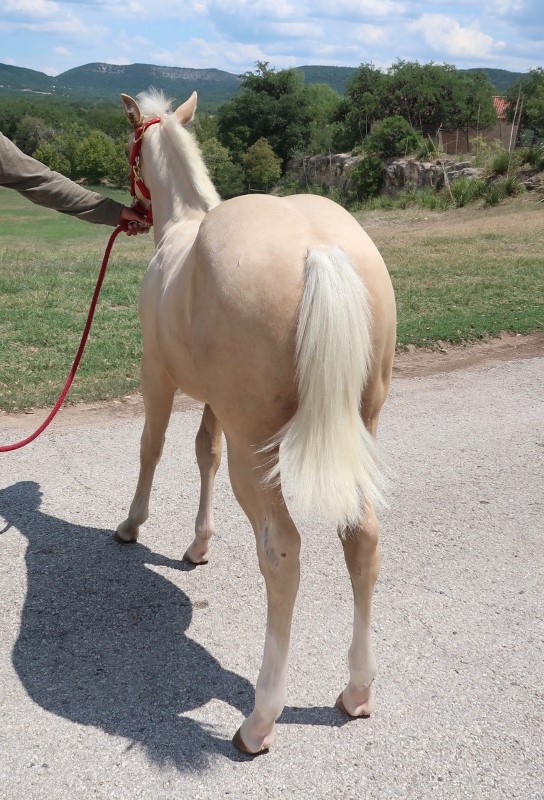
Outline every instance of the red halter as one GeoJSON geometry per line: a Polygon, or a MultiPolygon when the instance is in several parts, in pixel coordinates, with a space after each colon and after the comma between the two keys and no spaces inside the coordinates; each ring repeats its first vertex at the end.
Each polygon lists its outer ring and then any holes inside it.
{"type": "Polygon", "coordinates": [[[155,117],[136,128],[134,134],[134,139],[130,159],[130,191],[131,195],[134,199],[133,206],[144,212],[148,223],[152,224],[153,220],[151,204],[146,208],[140,199],[136,196],[136,188],[147,201],[151,199],[150,193],[141,175],[140,166],[140,155],[143,138],[145,131],[152,125],[161,122],[160,117],[155,117]]]}

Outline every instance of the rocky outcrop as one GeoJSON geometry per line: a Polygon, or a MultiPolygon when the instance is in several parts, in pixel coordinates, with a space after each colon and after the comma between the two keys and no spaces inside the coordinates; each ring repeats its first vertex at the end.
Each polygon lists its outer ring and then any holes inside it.
{"type": "MultiPolygon", "coordinates": [[[[451,160],[419,161],[414,158],[402,158],[387,163],[384,169],[384,178],[383,193],[394,194],[405,189],[420,189],[428,187],[441,188],[445,185],[445,174],[450,182],[460,177],[476,178],[483,176],[483,170],[474,167],[470,161],[458,162],[451,160]]],[[[301,185],[317,185],[348,191],[352,188],[350,184],[350,171],[365,157],[348,153],[343,153],[326,156],[319,156],[293,161],[290,166],[290,171],[294,174],[301,185]]]]}
{"type": "Polygon", "coordinates": [[[362,156],[355,156],[350,153],[341,153],[324,156],[315,156],[307,158],[293,160],[289,166],[290,173],[294,175],[302,186],[315,185],[344,190],[350,190],[349,175],[354,166],[361,161],[362,156]]]}
{"type": "Polygon", "coordinates": [[[474,167],[471,162],[457,162],[449,160],[438,160],[430,162],[425,162],[410,158],[391,161],[385,168],[383,192],[393,194],[404,189],[420,189],[430,187],[438,189],[442,188],[446,182],[446,177],[451,182],[461,177],[474,178],[481,178],[484,170],[474,167]]]}

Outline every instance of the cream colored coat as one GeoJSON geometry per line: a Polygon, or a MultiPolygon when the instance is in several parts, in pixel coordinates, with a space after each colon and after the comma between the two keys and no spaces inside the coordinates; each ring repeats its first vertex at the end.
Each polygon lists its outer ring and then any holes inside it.
{"type": "Polygon", "coordinates": [[[214,477],[221,459],[222,431],[226,437],[232,489],[254,528],[260,567],[267,586],[268,614],[263,664],[256,684],[255,707],[235,736],[235,745],[244,752],[257,753],[272,745],[275,721],[285,705],[285,682],[292,612],[298,587],[300,538],[290,512],[317,514],[339,531],[354,592],[354,629],[349,654],[350,680],[337,701],[344,712],[354,717],[370,714],[375,663],[370,637],[370,602],[379,567],[378,530],[374,507],[381,497],[381,483],[374,442],[379,414],[389,387],[395,344],[395,303],[389,275],[374,244],[350,214],[327,199],[309,195],[281,198],[265,195],[242,196],[222,203],[209,179],[196,143],[184,127],[196,110],[196,93],[171,115],[160,96],[150,93],[137,102],[124,94],[124,110],[135,129],[150,116],[159,115],[161,122],[146,129],[142,146],[142,174],[152,198],[156,249],[142,284],[140,310],[143,339],[142,381],[146,418],[142,439],[140,477],[129,515],[116,532],[121,541],[134,541],[148,514],[149,494],[177,387],[206,405],[196,443],[202,486],[194,539],[184,557],[195,564],[208,562],[213,523],[211,500],[214,477]],[[281,487],[289,486],[287,500],[281,487]]]}

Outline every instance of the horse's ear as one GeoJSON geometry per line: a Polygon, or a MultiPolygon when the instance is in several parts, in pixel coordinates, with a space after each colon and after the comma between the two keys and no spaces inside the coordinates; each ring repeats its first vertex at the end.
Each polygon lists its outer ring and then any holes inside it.
{"type": "Polygon", "coordinates": [[[137,102],[130,96],[122,93],[121,96],[124,113],[134,129],[135,129],[141,125],[143,118],[137,102]]]}
{"type": "Polygon", "coordinates": [[[184,125],[192,121],[195,115],[197,104],[197,92],[195,90],[187,101],[186,101],[176,109],[175,114],[179,122],[184,125]]]}

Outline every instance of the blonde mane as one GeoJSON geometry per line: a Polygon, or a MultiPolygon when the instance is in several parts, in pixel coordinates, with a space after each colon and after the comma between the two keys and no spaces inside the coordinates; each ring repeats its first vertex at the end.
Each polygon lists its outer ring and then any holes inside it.
{"type": "MultiPolygon", "coordinates": [[[[138,95],[138,102],[141,112],[145,118],[158,117],[162,120],[161,128],[168,138],[173,150],[182,164],[181,176],[186,189],[186,194],[183,198],[186,203],[193,207],[200,207],[207,211],[219,204],[221,200],[211,180],[200,149],[194,135],[183,126],[179,122],[172,110],[173,101],[165,96],[161,91],[152,88],[138,95]]],[[[172,169],[168,169],[169,175],[172,169]]]]}

